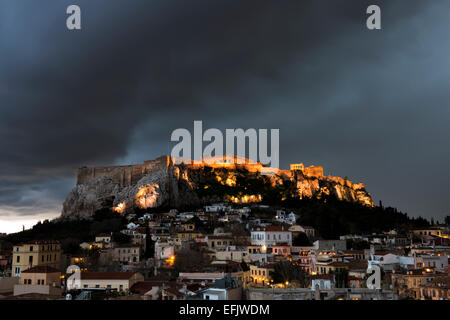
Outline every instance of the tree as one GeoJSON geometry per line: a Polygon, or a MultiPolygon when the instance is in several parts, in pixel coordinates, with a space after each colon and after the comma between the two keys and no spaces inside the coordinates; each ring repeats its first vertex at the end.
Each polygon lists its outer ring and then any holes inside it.
{"type": "Polygon", "coordinates": [[[129,244],[131,241],[131,237],[128,235],[121,232],[115,232],[112,234],[112,238],[113,242],[120,244],[129,244]]]}
{"type": "Polygon", "coordinates": [[[348,288],[348,270],[344,269],[338,269],[335,271],[331,273],[334,274],[335,278],[335,284],[337,288],[348,288]]]}
{"type": "Polygon", "coordinates": [[[234,223],[236,224],[229,224],[225,225],[225,232],[231,233],[231,235],[233,239],[233,245],[238,246],[242,246],[249,245],[249,235],[247,231],[246,230],[244,225],[239,223],[234,223]]]}
{"type": "Polygon", "coordinates": [[[444,218],[446,219],[444,220],[446,225],[450,225],[450,215],[448,215],[444,218]]]}
{"type": "Polygon", "coordinates": [[[99,268],[101,264],[100,258],[101,254],[101,252],[100,248],[94,247],[93,248],[88,250],[87,254],[90,265],[93,271],[97,271],[99,268]]]}
{"type": "Polygon", "coordinates": [[[301,232],[293,239],[293,246],[311,246],[310,240],[309,239],[306,234],[307,233],[301,232]]]}
{"type": "Polygon", "coordinates": [[[193,271],[197,268],[204,264],[209,262],[208,257],[201,252],[190,248],[182,248],[175,256],[174,268],[178,272],[186,272],[193,271]]]}
{"type": "Polygon", "coordinates": [[[354,241],[356,240],[351,239],[347,239],[346,244],[347,242],[347,248],[355,250],[361,250],[368,249],[370,248],[370,244],[368,241],[364,240],[354,241]]]}
{"type": "Polygon", "coordinates": [[[155,247],[154,241],[152,240],[150,232],[150,229],[147,225],[146,230],[146,244],[145,248],[144,258],[148,259],[154,257],[155,247]]]}
{"type": "Polygon", "coordinates": [[[187,223],[191,223],[194,224],[196,230],[202,230],[204,226],[202,221],[196,216],[194,216],[194,217],[187,221],[187,223]]]}
{"type": "Polygon", "coordinates": [[[62,251],[66,254],[77,254],[80,250],[79,242],[77,239],[73,238],[65,238],[67,239],[62,239],[61,242],[62,251]]]}
{"type": "Polygon", "coordinates": [[[307,285],[306,273],[300,268],[294,265],[292,262],[283,260],[274,266],[274,271],[270,275],[274,283],[285,283],[287,282],[291,283],[296,282],[302,287],[306,287],[307,285]]]}
{"type": "Polygon", "coordinates": [[[245,272],[250,270],[250,269],[246,262],[242,261],[244,262],[241,262],[240,267],[241,265],[242,271],[243,271],[245,272]]]}

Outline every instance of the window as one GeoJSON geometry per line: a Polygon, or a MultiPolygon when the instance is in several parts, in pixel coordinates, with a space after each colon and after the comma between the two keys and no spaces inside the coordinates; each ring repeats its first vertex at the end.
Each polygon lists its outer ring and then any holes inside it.
{"type": "Polygon", "coordinates": [[[95,288],[100,288],[100,285],[97,284],[96,286],[95,284],[95,288]]]}
{"type": "Polygon", "coordinates": [[[43,263],[44,261],[44,257],[43,255],[41,260],[42,260],[43,263]]]}
{"type": "Polygon", "coordinates": [[[20,256],[17,256],[16,262],[19,263],[20,263],[20,256]]]}
{"type": "Polygon", "coordinates": [[[33,246],[30,246],[30,251],[33,251],[33,246]]]}
{"type": "Polygon", "coordinates": [[[33,262],[33,256],[29,256],[29,263],[32,264],[33,262]]]}

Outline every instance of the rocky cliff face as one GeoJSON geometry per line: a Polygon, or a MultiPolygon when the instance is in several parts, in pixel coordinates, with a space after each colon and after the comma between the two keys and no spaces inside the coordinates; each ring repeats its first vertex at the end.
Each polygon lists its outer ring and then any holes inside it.
{"type": "MultiPolygon", "coordinates": [[[[137,208],[144,209],[165,206],[172,208],[182,208],[188,206],[196,206],[219,201],[230,201],[238,203],[264,202],[268,199],[282,201],[287,198],[322,198],[326,196],[334,196],[341,200],[360,203],[369,206],[373,206],[372,199],[362,183],[355,184],[344,178],[308,174],[302,171],[279,170],[277,175],[266,176],[256,172],[251,172],[237,168],[221,168],[205,166],[193,167],[182,165],[174,165],[169,161],[159,161],[168,165],[153,165],[145,171],[139,172],[138,180],[127,184],[119,183],[124,180],[117,178],[117,172],[112,176],[104,175],[84,178],[69,194],[63,205],[62,217],[71,219],[88,218],[98,210],[104,208],[111,208],[120,213],[133,213],[137,208]]],[[[111,172],[115,170],[108,170],[103,172],[111,172]]]]}

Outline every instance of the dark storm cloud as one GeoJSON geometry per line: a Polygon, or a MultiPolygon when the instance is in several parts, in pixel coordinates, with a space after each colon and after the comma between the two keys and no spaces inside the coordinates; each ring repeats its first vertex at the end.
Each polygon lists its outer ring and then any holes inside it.
{"type": "Polygon", "coordinates": [[[383,30],[372,32],[365,28],[365,11],[370,1],[138,1],[75,1],[82,9],[82,32],[69,32],[65,27],[65,9],[72,1],[3,1],[0,7],[0,165],[0,206],[19,214],[29,214],[32,210],[54,212],[74,183],[76,168],[85,165],[137,162],[168,153],[170,132],[179,127],[192,128],[192,120],[203,120],[205,127],[230,128],[234,127],[281,128],[280,155],[283,167],[297,161],[323,165],[327,172],[363,181],[374,196],[413,214],[440,215],[448,211],[446,180],[450,179],[448,149],[450,133],[447,125],[449,93],[448,23],[445,14],[450,6],[447,1],[377,1],[382,8],[383,30]]]}

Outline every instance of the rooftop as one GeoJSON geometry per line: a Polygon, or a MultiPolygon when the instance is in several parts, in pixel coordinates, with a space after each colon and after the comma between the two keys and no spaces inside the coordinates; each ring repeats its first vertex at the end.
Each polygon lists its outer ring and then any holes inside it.
{"type": "Polygon", "coordinates": [[[258,231],[273,232],[284,231],[288,232],[287,228],[286,228],[282,226],[267,226],[265,227],[257,227],[252,230],[253,231],[258,231]]]}
{"type": "Polygon", "coordinates": [[[103,233],[99,234],[95,237],[111,237],[111,234],[103,233]]]}
{"type": "Polygon", "coordinates": [[[36,266],[31,268],[22,271],[22,273],[54,273],[61,272],[57,269],[49,266],[36,266]]]}
{"type": "Polygon", "coordinates": [[[16,245],[16,246],[20,246],[26,244],[34,244],[38,245],[47,244],[59,244],[59,241],[50,239],[46,240],[32,240],[30,241],[17,244],[16,245]]]}
{"type": "Polygon", "coordinates": [[[81,279],[84,280],[127,280],[129,279],[137,273],[134,272],[81,272],[81,279]]]}
{"type": "Polygon", "coordinates": [[[135,292],[140,294],[144,294],[151,290],[154,287],[161,287],[164,283],[164,281],[141,281],[136,283],[131,287],[130,291],[135,292]]]}

